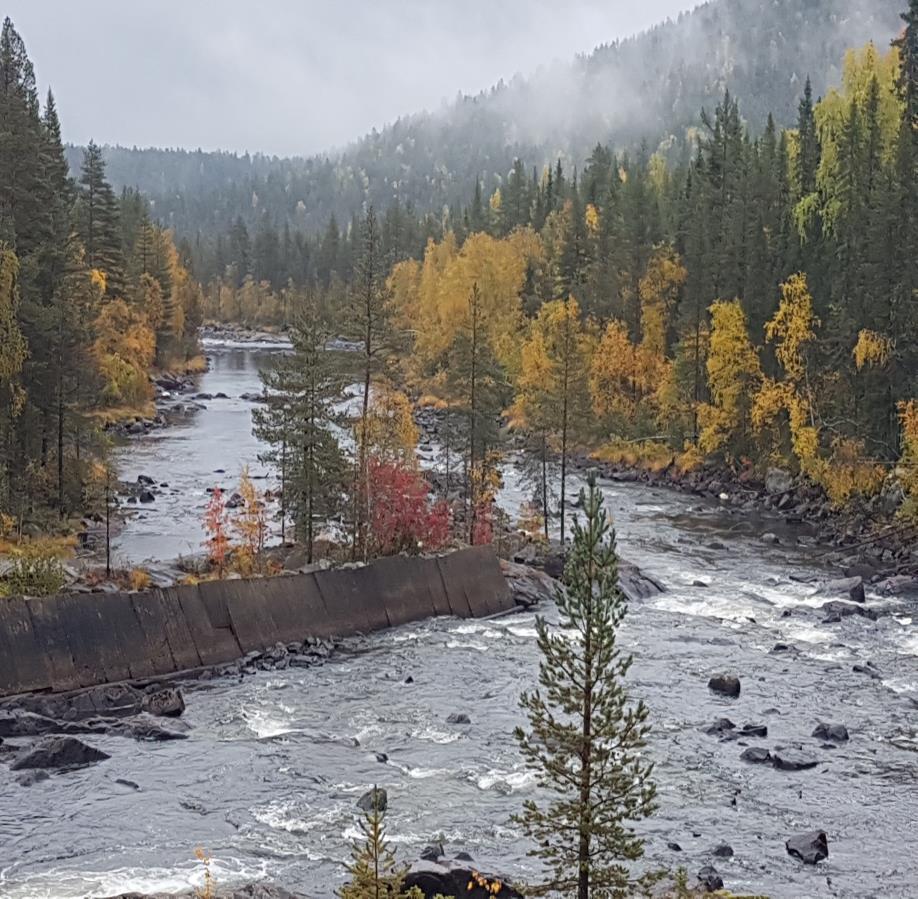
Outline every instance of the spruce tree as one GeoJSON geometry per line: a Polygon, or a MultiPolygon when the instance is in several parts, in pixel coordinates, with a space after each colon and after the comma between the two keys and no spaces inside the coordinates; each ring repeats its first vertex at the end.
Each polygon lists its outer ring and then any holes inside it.
{"type": "Polygon", "coordinates": [[[316,522],[329,519],[338,513],[345,472],[345,461],[335,431],[345,424],[336,406],[343,401],[347,378],[341,363],[327,347],[330,331],[323,319],[314,296],[307,296],[298,305],[289,335],[293,346],[293,353],[279,357],[261,376],[267,393],[265,405],[254,413],[254,433],[271,446],[267,457],[280,471],[282,482],[282,518],[291,513],[296,524],[296,538],[306,546],[308,563],[313,561],[316,522]]]}
{"type": "Polygon", "coordinates": [[[628,606],[619,585],[615,539],[593,474],[580,496],[585,518],[583,525],[575,521],[573,545],[565,569],[566,590],[558,590],[559,626],[552,629],[543,617],[536,620],[540,653],[539,689],[522,694],[521,703],[528,717],[529,732],[517,727],[516,736],[527,765],[536,771],[539,785],[551,796],[543,802],[528,800],[516,821],[534,844],[531,854],[545,863],[544,878],[532,889],[532,896],[555,892],[584,899],[629,896],[652,883],[653,875],[637,874],[631,866],[643,856],[643,841],[634,831],[633,824],[655,811],[655,788],[651,780],[653,764],[645,760],[648,708],[641,702],[630,706],[625,681],[633,659],[618,648],[617,637],[628,606]]]}
{"type": "Polygon", "coordinates": [[[111,297],[123,297],[125,283],[119,211],[119,205],[110,184],[106,179],[106,170],[101,148],[91,140],[84,153],[80,179],[80,193],[79,212],[80,234],[85,249],[87,266],[104,273],[106,282],[106,294],[111,297]]]}

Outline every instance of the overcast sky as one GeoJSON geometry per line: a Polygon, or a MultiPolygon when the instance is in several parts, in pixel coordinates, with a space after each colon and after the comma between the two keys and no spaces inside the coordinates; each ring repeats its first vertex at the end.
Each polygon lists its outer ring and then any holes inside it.
{"type": "Polygon", "coordinates": [[[135,145],[259,151],[287,155],[312,153],[341,145],[404,114],[435,107],[458,92],[474,92],[554,59],[566,60],[593,47],[632,34],[696,4],[688,0],[316,0],[7,0],[4,6],[25,41],[42,89],[53,86],[67,141],[135,145]]]}

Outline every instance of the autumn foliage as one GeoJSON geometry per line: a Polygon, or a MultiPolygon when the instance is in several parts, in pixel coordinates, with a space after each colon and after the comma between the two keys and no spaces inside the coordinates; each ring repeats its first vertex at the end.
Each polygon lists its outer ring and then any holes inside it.
{"type": "Polygon", "coordinates": [[[221,576],[225,568],[230,547],[228,532],[229,525],[228,514],[222,490],[218,487],[214,487],[204,513],[204,527],[207,537],[204,544],[211,564],[221,576]]]}
{"type": "Polygon", "coordinates": [[[449,508],[445,502],[432,503],[429,496],[430,488],[426,480],[414,467],[395,462],[384,461],[374,456],[370,458],[368,476],[369,510],[369,541],[375,555],[391,555],[403,552],[415,553],[440,549],[447,543],[450,533],[451,518],[449,508]]]}

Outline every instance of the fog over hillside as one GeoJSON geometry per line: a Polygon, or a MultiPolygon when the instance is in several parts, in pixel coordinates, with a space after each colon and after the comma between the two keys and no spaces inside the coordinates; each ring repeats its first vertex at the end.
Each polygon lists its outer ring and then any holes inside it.
{"type": "MultiPolygon", "coordinates": [[[[838,81],[845,51],[871,40],[885,46],[900,28],[897,4],[882,0],[715,0],[633,38],[606,45],[566,63],[552,63],[473,96],[463,96],[444,108],[402,118],[361,138],[340,153],[293,159],[180,151],[107,149],[108,171],[116,187],[134,184],[150,196],[161,220],[185,232],[221,227],[240,214],[251,225],[269,216],[275,225],[311,230],[323,227],[332,213],[344,221],[368,202],[384,207],[396,198],[424,212],[467,201],[476,177],[489,192],[502,181],[516,157],[538,169],[560,156],[570,168],[580,165],[597,141],[633,151],[645,140],[652,150],[667,139],[678,148],[688,128],[698,125],[700,109],[713,106],[727,88],[740,99],[741,111],[753,132],[760,130],[771,112],[779,125],[792,124],[806,77],[811,77],[816,96],[838,81]]],[[[71,165],[78,164],[79,151],[72,149],[71,165]]]]}

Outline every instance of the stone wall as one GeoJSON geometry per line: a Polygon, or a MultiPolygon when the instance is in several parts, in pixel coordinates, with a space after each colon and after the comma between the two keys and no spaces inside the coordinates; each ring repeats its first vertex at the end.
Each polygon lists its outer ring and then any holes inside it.
{"type": "Polygon", "coordinates": [[[45,598],[0,599],[0,697],[42,690],[64,691],[120,681],[149,679],[181,671],[230,662],[252,651],[311,637],[328,638],[364,633],[436,616],[483,617],[513,609],[514,602],[495,556],[489,547],[474,547],[436,558],[395,557],[378,560],[364,567],[337,569],[273,578],[219,581],[132,593],[62,595],[45,598]]]}

